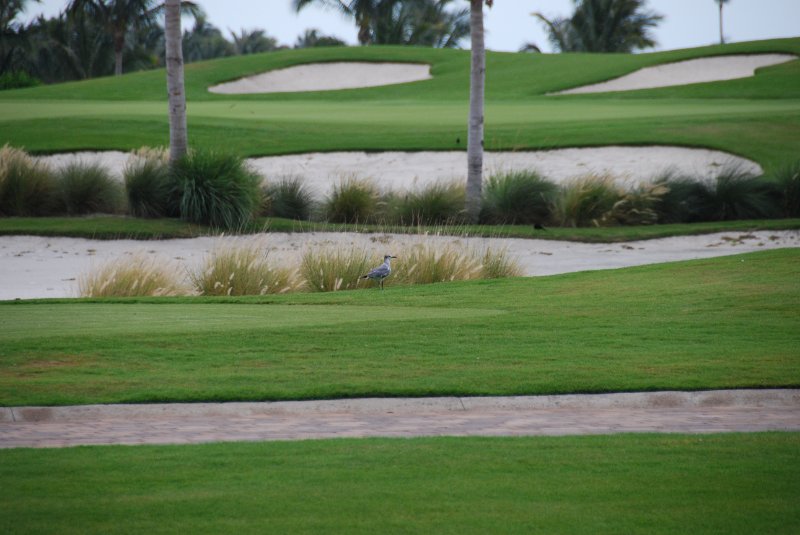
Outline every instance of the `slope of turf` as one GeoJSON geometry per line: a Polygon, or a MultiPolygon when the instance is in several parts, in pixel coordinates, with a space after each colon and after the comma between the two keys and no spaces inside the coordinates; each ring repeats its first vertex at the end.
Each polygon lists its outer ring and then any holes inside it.
{"type": "Polygon", "coordinates": [[[0,404],[13,405],[169,401],[297,399],[378,396],[499,395],[652,390],[800,386],[800,250],[790,249],[715,259],[541,278],[442,284],[336,293],[229,299],[196,298],[5,303],[0,306],[0,404]]]}
{"type": "MultiPolygon", "coordinates": [[[[468,51],[397,47],[359,47],[297,50],[223,59],[188,65],[186,72],[190,141],[194,146],[221,148],[245,156],[333,150],[463,150],[466,131],[469,62],[468,51]],[[208,93],[208,85],[275,68],[310,62],[344,60],[429,62],[433,80],[375,88],[322,92],[233,96],[208,93]]],[[[669,144],[715,148],[754,159],[769,169],[795,158],[800,128],[800,60],[764,69],[755,78],[608,95],[543,96],[546,92],[616,77],[643,66],[710,55],[769,52],[800,53],[800,39],[783,39],[646,54],[569,54],[545,55],[490,53],[487,58],[486,141],[487,150],[512,150],[612,144],[669,144]]],[[[86,149],[131,149],[143,145],[167,144],[167,124],[163,69],[80,82],[0,92],[0,143],[9,142],[39,153],[86,149]]]]}
{"type": "Polygon", "coordinates": [[[605,533],[698,534],[797,533],[800,529],[800,434],[669,435],[635,435],[594,437],[417,439],[411,440],[352,440],[158,447],[92,447],[40,450],[0,450],[0,531],[7,533],[292,533],[441,533],[601,534],[605,533]]]}

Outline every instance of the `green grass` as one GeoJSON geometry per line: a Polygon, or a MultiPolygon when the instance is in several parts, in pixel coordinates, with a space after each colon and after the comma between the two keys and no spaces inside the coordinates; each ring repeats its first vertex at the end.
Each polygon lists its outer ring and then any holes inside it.
{"type": "MultiPolygon", "coordinates": [[[[190,142],[197,148],[213,148],[224,138],[227,149],[244,156],[339,150],[463,150],[467,126],[469,51],[395,47],[356,47],[283,51],[186,65],[190,142]],[[383,87],[325,92],[233,96],[208,93],[207,86],[269,69],[310,62],[339,60],[424,62],[431,65],[432,80],[383,87]]],[[[800,62],[796,61],[760,70],[754,78],[607,95],[543,96],[550,91],[608,79],[648,65],[717,54],[780,52],[800,54],[800,39],[782,39],[645,54],[487,54],[486,143],[487,150],[512,150],[612,144],[671,144],[714,148],[753,158],[770,170],[795,158],[800,129],[800,62]]],[[[0,92],[0,144],[7,141],[35,152],[54,152],[83,149],[126,149],[168,143],[163,70],[79,82],[0,92]]]]}
{"type": "Polygon", "coordinates": [[[368,291],[248,298],[184,298],[0,303],[0,405],[51,405],[119,402],[268,400],[378,396],[501,395],[688,389],[800,386],[800,267],[800,250],[788,249],[715,259],[547,277],[439,284],[368,291]]]}
{"type": "Polygon", "coordinates": [[[797,533],[800,529],[800,434],[792,433],[703,435],[627,435],[592,437],[384,439],[222,444],[187,446],[87,447],[63,449],[0,450],[0,531],[7,533],[306,533],[472,533],[569,534],[642,533],[662,534],[707,533],[797,533]]]}

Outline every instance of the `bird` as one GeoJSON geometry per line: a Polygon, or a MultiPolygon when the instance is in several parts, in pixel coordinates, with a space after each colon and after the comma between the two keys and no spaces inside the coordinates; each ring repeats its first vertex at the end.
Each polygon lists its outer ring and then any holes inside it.
{"type": "Polygon", "coordinates": [[[385,255],[383,263],[379,266],[372,269],[365,275],[359,278],[366,279],[378,280],[380,284],[380,289],[383,290],[383,280],[390,275],[391,271],[390,260],[397,257],[390,255],[385,255]]]}

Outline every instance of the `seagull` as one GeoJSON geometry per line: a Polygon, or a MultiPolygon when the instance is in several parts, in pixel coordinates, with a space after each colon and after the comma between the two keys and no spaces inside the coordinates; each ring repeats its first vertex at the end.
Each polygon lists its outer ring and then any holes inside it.
{"type": "Polygon", "coordinates": [[[385,255],[383,263],[379,266],[372,269],[365,275],[359,278],[368,279],[378,280],[380,283],[380,289],[383,290],[383,280],[390,275],[391,271],[390,260],[397,257],[390,255],[385,255]]]}

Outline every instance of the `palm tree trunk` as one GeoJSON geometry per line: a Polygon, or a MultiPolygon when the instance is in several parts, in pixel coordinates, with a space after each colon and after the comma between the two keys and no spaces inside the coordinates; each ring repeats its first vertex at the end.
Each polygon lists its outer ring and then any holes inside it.
{"type": "Polygon", "coordinates": [[[123,65],[124,33],[115,31],[113,36],[114,46],[115,68],[115,76],[121,76],[123,69],[123,65]]]}
{"type": "Polygon", "coordinates": [[[180,0],[165,0],[165,29],[166,63],[169,109],[170,139],[170,163],[173,164],[187,152],[187,138],[186,105],[184,87],[184,70],[183,65],[180,0]]]}
{"type": "Polygon", "coordinates": [[[724,4],[723,0],[718,0],[719,6],[719,18],[720,40],[720,44],[724,44],[723,27],[723,4],[724,4]]]}
{"type": "Polygon", "coordinates": [[[482,184],[483,152],[484,106],[485,60],[483,16],[483,0],[470,0],[471,56],[470,102],[467,157],[468,161],[468,169],[466,191],[466,214],[469,222],[477,223],[480,211],[482,184]]]}

